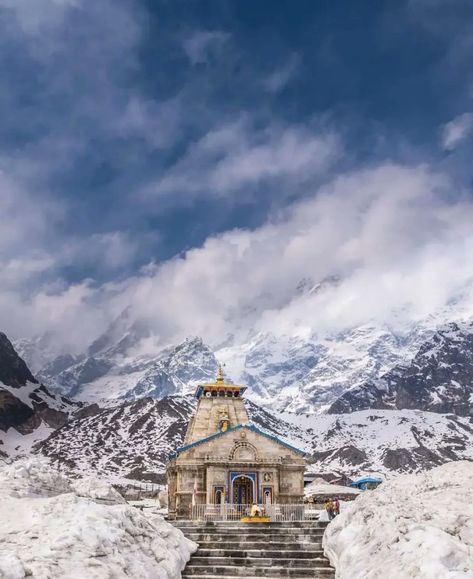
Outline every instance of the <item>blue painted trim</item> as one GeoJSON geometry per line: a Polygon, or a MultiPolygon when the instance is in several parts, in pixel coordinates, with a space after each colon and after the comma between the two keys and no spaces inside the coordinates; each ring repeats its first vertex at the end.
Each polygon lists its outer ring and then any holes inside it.
{"type": "Polygon", "coordinates": [[[249,422],[248,424],[239,424],[230,428],[224,432],[218,432],[189,444],[178,448],[176,450],[171,456],[172,459],[182,452],[206,442],[208,442],[217,438],[238,430],[242,428],[246,428],[253,432],[257,433],[266,437],[287,448],[305,456],[305,452],[295,447],[273,435],[261,430],[249,422]]]}
{"type": "Polygon", "coordinates": [[[246,477],[253,481],[255,484],[256,482],[256,474],[255,472],[235,471],[230,471],[230,480],[233,485],[233,483],[235,478],[237,478],[241,476],[246,477]]]}

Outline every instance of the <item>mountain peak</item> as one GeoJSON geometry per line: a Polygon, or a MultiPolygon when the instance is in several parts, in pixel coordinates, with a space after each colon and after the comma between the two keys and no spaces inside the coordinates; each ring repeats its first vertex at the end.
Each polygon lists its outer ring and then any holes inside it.
{"type": "Polygon", "coordinates": [[[0,382],[8,386],[19,388],[25,385],[29,382],[36,384],[38,382],[32,374],[24,361],[17,353],[5,333],[0,332],[0,382]]]}

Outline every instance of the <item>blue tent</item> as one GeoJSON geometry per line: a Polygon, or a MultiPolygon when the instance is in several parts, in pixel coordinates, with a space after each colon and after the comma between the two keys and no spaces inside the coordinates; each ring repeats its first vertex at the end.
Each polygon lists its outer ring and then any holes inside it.
{"type": "Polygon", "coordinates": [[[372,489],[376,487],[383,482],[382,479],[368,476],[360,479],[351,483],[350,486],[362,490],[372,489]]]}

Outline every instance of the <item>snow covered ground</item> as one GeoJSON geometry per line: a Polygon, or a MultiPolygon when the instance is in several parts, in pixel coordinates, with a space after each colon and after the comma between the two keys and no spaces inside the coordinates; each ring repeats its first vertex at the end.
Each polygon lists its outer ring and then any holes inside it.
{"type": "Polygon", "coordinates": [[[384,483],[374,491],[367,491],[344,509],[327,528],[324,538],[325,552],[337,569],[337,579],[464,579],[473,577],[473,462],[462,461],[443,465],[425,473],[413,475],[405,475],[384,483]]]}
{"type": "Polygon", "coordinates": [[[46,459],[28,459],[0,467],[0,579],[22,579],[29,576],[38,579],[115,579],[132,577],[136,579],[180,579],[182,570],[196,546],[179,531],[155,514],[143,512],[126,504],[120,495],[107,484],[90,478],[72,482],[52,468],[46,459]]]}

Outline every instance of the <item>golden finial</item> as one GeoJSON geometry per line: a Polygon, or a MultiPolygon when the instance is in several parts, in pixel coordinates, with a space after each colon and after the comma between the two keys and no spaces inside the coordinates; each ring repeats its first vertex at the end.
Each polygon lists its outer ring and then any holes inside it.
{"type": "Polygon", "coordinates": [[[219,362],[218,367],[216,382],[219,383],[223,383],[224,381],[224,376],[222,366],[219,362]]]}

